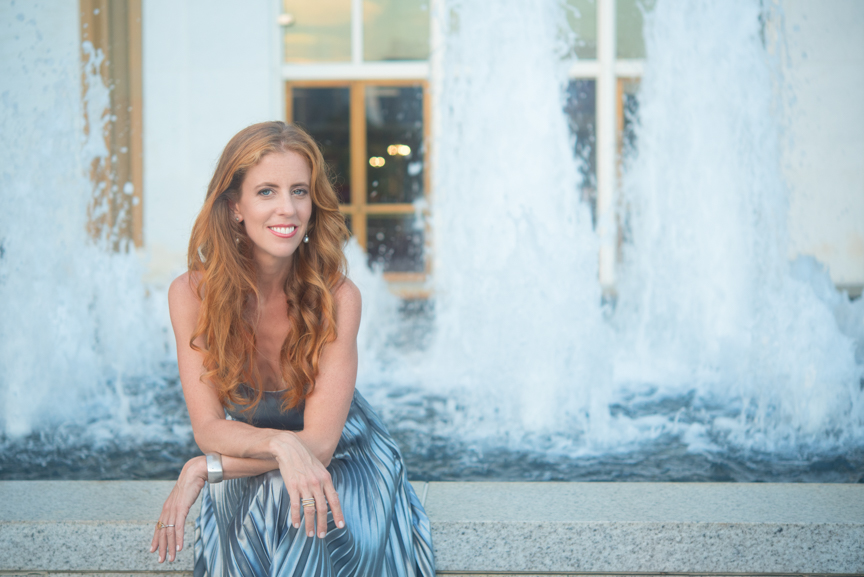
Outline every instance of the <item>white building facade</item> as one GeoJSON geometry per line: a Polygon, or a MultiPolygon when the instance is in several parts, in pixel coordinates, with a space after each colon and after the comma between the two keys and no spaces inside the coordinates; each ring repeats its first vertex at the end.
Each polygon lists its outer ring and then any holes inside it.
{"type": "MultiPolygon", "coordinates": [[[[63,51],[69,79],[79,78],[82,59],[68,53],[99,26],[100,5],[115,6],[104,26],[114,26],[114,44],[126,42],[132,128],[128,147],[115,138],[114,148],[132,150],[128,181],[136,182],[128,232],[147,264],[147,281],[163,286],[184,269],[189,234],[220,151],[232,134],[249,124],[274,119],[300,122],[313,133],[335,165],[345,215],[358,241],[382,267],[394,291],[410,298],[427,296],[434,288],[434,273],[426,260],[436,231],[409,225],[416,216],[429,211],[428,196],[434,194],[436,109],[441,104],[436,84],[447,27],[454,24],[446,1],[334,0],[314,3],[273,0],[131,0],[126,3],[69,0],[42,4],[3,1],[3,59],[26,58],[37,68],[43,56],[24,45],[18,30],[31,20],[42,33],[41,49],[63,51]],[[115,32],[125,17],[127,29],[115,32]]],[[[782,125],[783,169],[789,191],[789,257],[812,255],[827,266],[836,285],[855,294],[864,286],[864,109],[860,105],[864,81],[864,4],[855,0],[782,0],[770,11],[775,18],[765,24],[766,37],[781,36],[777,93],[782,125]]],[[[616,193],[620,160],[638,103],[638,82],[645,69],[641,32],[643,13],[633,0],[569,0],[568,17],[574,36],[567,108],[583,170],[583,197],[592,204],[600,247],[600,283],[614,291],[619,239],[616,193]]],[[[33,82],[34,99],[45,90],[33,82]]],[[[7,74],[7,83],[24,81],[7,74]]]]}

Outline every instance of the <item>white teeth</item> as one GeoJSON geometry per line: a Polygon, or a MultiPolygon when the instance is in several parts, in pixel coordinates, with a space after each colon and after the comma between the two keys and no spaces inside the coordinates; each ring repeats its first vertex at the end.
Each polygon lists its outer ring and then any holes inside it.
{"type": "Polygon", "coordinates": [[[270,227],[273,231],[278,233],[281,234],[289,234],[294,231],[296,227],[292,226],[280,227],[273,226],[275,227],[270,227]]]}

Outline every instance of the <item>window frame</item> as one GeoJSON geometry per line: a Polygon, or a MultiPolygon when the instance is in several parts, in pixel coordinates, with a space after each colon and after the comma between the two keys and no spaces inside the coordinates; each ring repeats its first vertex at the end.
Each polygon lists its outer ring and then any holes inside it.
{"type": "Polygon", "coordinates": [[[418,204],[414,203],[367,203],[367,181],[368,159],[366,136],[366,120],[365,89],[369,86],[419,86],[423,89],[424,157],[424,184],[423,207],[419,209],[424,221],[424,253],[423,272],[385,272],[384,277],[400,293],[415,293],[426,281],[431,271],[431,259],[428,258],[431,232],[429,228],[428,207],[431,180],[429,168],[430,162],[430,132],[431,106],[428,81],[416,79],[364,79],[360,80],[290,80],[285,82],[285,118],[289,121],[293,120],[293,88],[349,88],[349,138],[351,203],[339,205],[343,214],[351,217],[353,235],[365,252],[367,241],[367,221],[369,217],[393,215],[409,215],[418,213],[418,204]]]}
{"type": "MultiPolygon", "coordinates": [[[[432,272],[431,245],[432,234],[429,216],[433,182],[431,175],[432,94],[429,83],[432,46],[428,60],[382,61],[363,61],[363,0],[351,0],[351,62],[284,63],[282,48],[283,29],[278,33],[280,73],[285,120],[293,120],[293,87],[350,87],[349,143],[351,174],[351,204],[340,205],[343,214],[352,216],[352,233],[365,253],[367,249],[367,219],[371,216],[399,214],[416,214],[424,220],[423,272],[385,272],[383,275],[393,293],[403,298],[427,298],[431,293],[427,285],[432,272]],[[421,203],[367,203],[367,174],[365,96],[365,87],[371,85],[396,86],[423,86],[424,156],[424,194],[421,203]]],[[[434,44],[435,19],[430,17],[430,44],[434,44]]],[[[274,0],[279,14],[283,13],[281,0],[274,0]]],[[[435,0],[430,1],[430,15],[434,10],[435,0]]]]}
{"type": "Polygon", "coordinates": [[[614,293],[616,280],[616,267],[621,240],[620,227],[618,220],[618,189],[620,185],[624,120],[623,97],[625,83],[642,81],[645,59],[625,59],[617,57],[617,25],[616,0],[597,0],[596,18],[597,58],[574,61],[569,70],[568,79],[595,80],[595,113],[596,180],[597,184],[596,213],[596,233],[600,241],[599,258],[599,281],[605,293],[614,293]]]}
{"type": "Polygon", "coordinates": [[[88,175],[93,187],[93,197],[88,208],[88,232],[92,238],[106,240],[113,251],[121,251],[144,246],[143,230],[143,69],[142,0],[79,0],[79,32],[81,42],[90,42],[104,57],[97,73],[102,82],[110,89],[108,106],[102,113],[110,118],[102,127],[100,119],[88,118],[87,98],[89,57],[82,47],[80,56],[82,68],[81,79],[84,136],[94,129],[102,129],[107,154],[89,167],[88,175]],[[132,183],[132,194],[124,192],[125,185],[132,183]]]}
{"type": "MultiPolygon", "coordinates": [[[[621,234],[618,219],[618,191],[621,174],[624,117],[623,104],[624,85],[628,82],[640,82],[643,75],[645,59],[617,58],[617,27],[616,0],[597,0],[597,59],[575,60],[569,68],[568,79],[594,80],[596,89],[595,114],[595,135],[597,196],[596,233],[600,241],[599,255],[599,281],[605,292],[614,292],[621,234]]],[[[424,87],[425,187],[424,196],[427,204],[422,213],[427,216],[433,193],[434,175],[432,143],[434,110],[440,97],[438,89],[429,89],[430,70],[441,66],[441,47],[444,35],[443,19],[434,17],[443,7],[443,1],[430,0],[430,55],[427,61],[367,62],[363,61],[363,0],[351,0],[352,62],[308,64],[285,64],[280,56],[282,84],[284,88],[283,100],[286,104],[286,119],[290,119],[290,86],[345,86],[355,82],[363,85],[402,82],[409,84],[422,83],[424,87]]],[[[431,292],[425,286],[432,272],[430,256],[432,233],[426,217],[424,241],[425,273],[384,273],[397,295],[422,298],[431,292]]],[[[360,174],[353,163],[354,132],[352,128],[352,210],[362,210],[353,206],[356,190],[362,190],[365,196],[365,163],[360,174]],[[363,180],[359,189],[355,184],[362,174],[363,180]]],[[[363,99],[363,95],[356,97],[352,91],[352,111],[355,98],[363,99]]],[[[365,147],[365,121],[362,126],[365,147]]],[[[365,249],[365,235],[360,244],[365,249]]]]}

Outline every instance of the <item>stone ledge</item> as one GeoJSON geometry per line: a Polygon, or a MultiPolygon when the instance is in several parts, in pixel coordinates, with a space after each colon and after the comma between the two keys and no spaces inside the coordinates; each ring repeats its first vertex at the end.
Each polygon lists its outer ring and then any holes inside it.
{"type": "MultiPolygon", "coordinates": [[[[447,575],[563,575],[740,574],[864,574],[864,485],[790,484],[566,483],[414,483],[417,493],[423,498],[431,520],[438,570],[447,575]]],[[[81,573],[115,577],[121,575],[186,574],[192,570],[191,542],[196,505],[186,526],[184,549],[173,564],[158,564],[148,550],[155,520],[173,483],[154,481],[53,481],[19,482],[0,482],[0,575],[81,573]]]]}
{"type": "Polygon", "coordinates": [[[0,571],[0,577],[164,577],[169,574],[172,577],[192,577],[193,571],[165,572],[133,571],[125,572],[57,572],[34,571],[0,571]]]}
{"type": "Polygon", "coordinates": [[[431,521],[439,570],[482,572],[533,571],[551,572],[808,573],[850,574],[864,572],[864,485],[797,484],[653,483],[431,483],[426,504],[431,521]]]}
{"type": "MultiPolygon", "coordinates": [[[[490,573],[437,571],[436,575],[442,577],[824,577],[860,577],[861,573],[849,574],[820,574],[782,573],[732,573],[700,572],[690,573],[664,572],[660,573],[644,572],[607,573],[587,572],[502,572],[490,573]]],[[[166,577],[192,577],[193,571],[159,572],[140,571],[118,572],[66,572],[0,571],[0,577],[166,577]]]]}

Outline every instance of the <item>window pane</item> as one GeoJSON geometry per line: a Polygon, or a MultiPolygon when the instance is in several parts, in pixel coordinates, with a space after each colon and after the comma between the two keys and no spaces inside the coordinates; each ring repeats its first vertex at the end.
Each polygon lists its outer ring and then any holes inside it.
{"type": "Polygon", "coordinates": [[[293,97],[293,121],[309,133],[321,147],[324,158],[334,174],[334,187],[342,203],[351,203],[350,181],[350,142],[349,135],[350,117],[350,92],[348,87],[324,88],[310,88],[294,87],[292,91],[293,97]]]}
{"type": "Polygon", "coordinates": [[[655,4],[655,0],[616,0],[616,38],[617,46],[616,53],[618,58],[627,59],[639,59],[645,57],[645,50],[643,32],[643,11],[650,12],[655,4]]]}
{"type": "Polygon", "coordinates": [[[564,7],[567,12],[567,19],[570,29],[574,35],[570,56],[574,55],[580,59],[597,59],[597,29],[596,6],[594,0],[567,0],[564,7]]]}
{"type": "Polygon", "coordinates": [[[565,111],[568,117],[571,133],[575,139],[574,153],[579,163],[579,169],[582,180],[582,197],[591,207],[592,219],[596,219],[596,197],[597,191],[596,168],[596,153],[595,138],[596,114],[595,110],[596,80],[573,80],[569,81],[565,111]]]}
{"type": "Polygon", "coordinates": [[[368,162],[367,175],[367,203],[410,203],[424,195],[424,155],[423,86],[394,87],[378,86],[366,86],[367,143],[368,162]]]}
{"type": "Polygon", "coordinates": [[[351,61],[351,0],[316,0],[312,2],[305,0],[283,0],[283,18],[291,23],[283,27],[284,61],[294,63],[351,61]]]}
{"type": "Polygon", "coordinates": [[[385,272],[424,272],[423,253],[424,236],[422,227],[415,218],[414,214],[409,215],[385,215],[368,217],[368,229],[367,252],[370,265],[377,263],[382,263],[385,272]]]}
{"type": "Polygon", "coordinates": [[[364,31],[364,60],[369,61],[419,60],[427,60],[429,53],[429,0],[364,0],[363,5],[364,31]]]}
{"type": "Polygon", "coordinates": [[[626,79],[622,78],[618,80],[622,86],[621,92],[623,101],[621,107],[623,117],[619,123],[621,127],[619,149],[625,158],[636,150],[636,126],[639,120],[639,113],[638,90],[640,85],[638,79],[626,79]]]}
{"type": "Polygon", "coordinates": [[[349,214],[345,214],[345,223],[352,237],[354,233],[353,228],[352,216],[349,214]]]}

